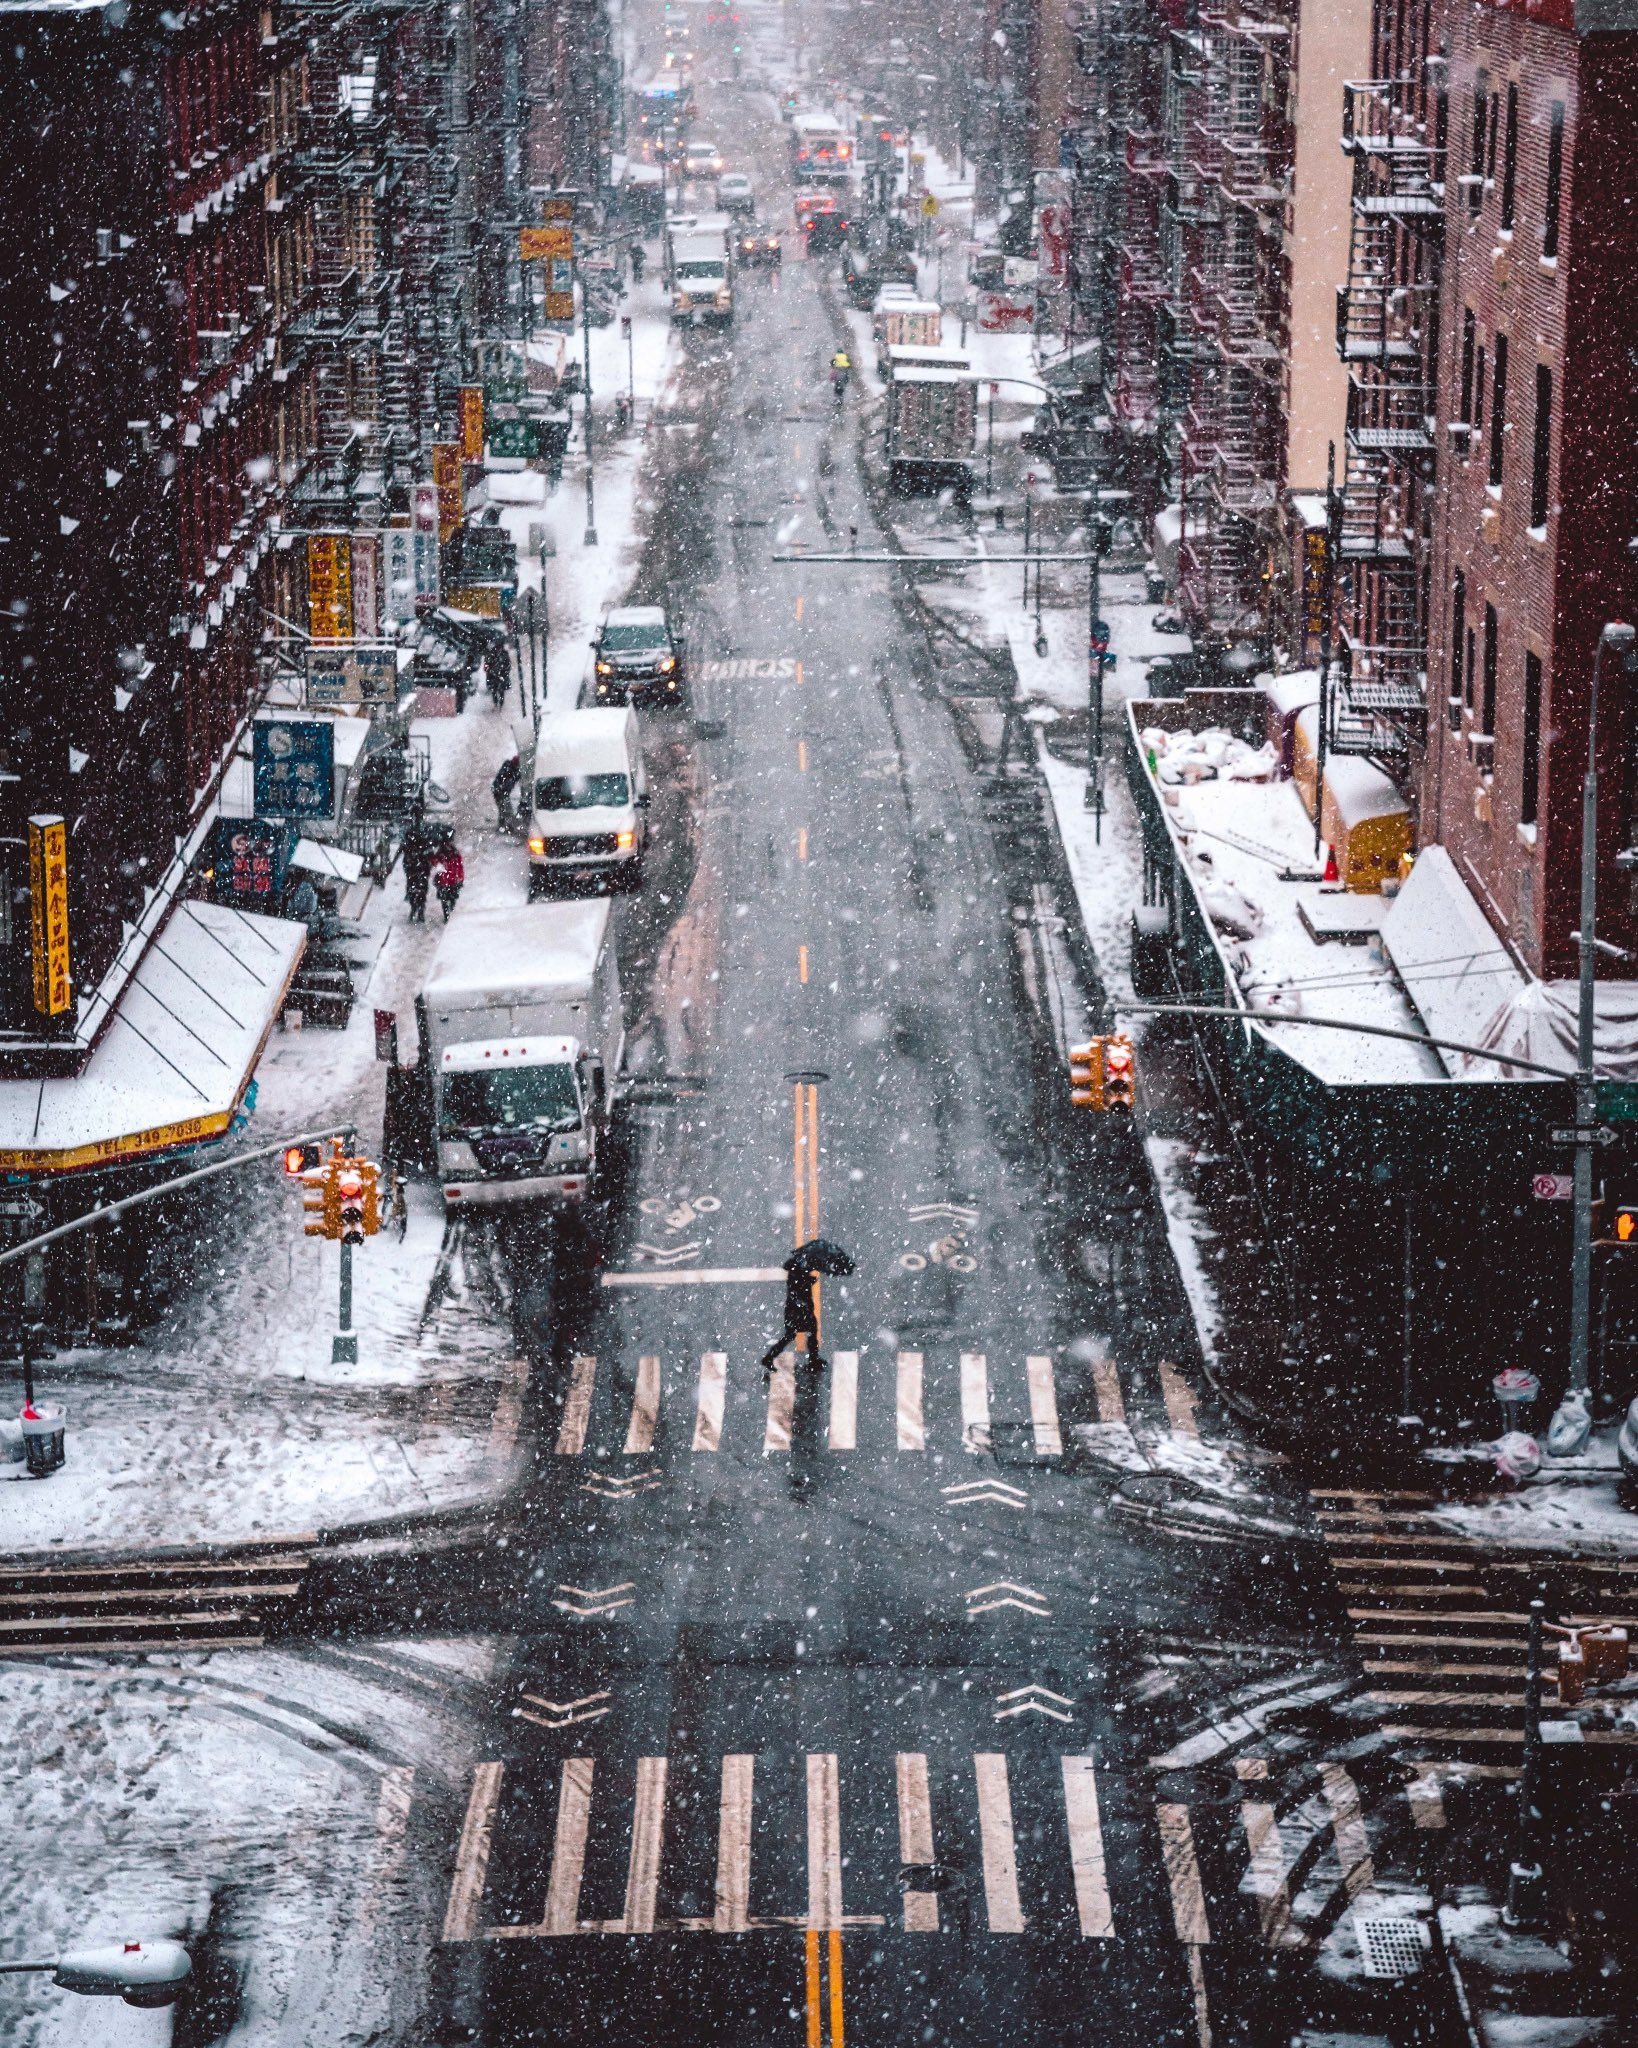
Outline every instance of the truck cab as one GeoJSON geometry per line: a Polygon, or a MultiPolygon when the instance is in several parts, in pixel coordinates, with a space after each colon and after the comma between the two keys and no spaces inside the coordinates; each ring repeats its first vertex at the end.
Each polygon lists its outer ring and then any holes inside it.
{"type": "Polygon", "coordinates": [[[572,1036],[526,1037],[453,1044],[442,1055],[435,1094],[438,1106],[437,1150],[447,1200],[467,1205],[540,1196],[583,1197],[593,1181],[605,1090],[600,1063],[572,1036]]]}

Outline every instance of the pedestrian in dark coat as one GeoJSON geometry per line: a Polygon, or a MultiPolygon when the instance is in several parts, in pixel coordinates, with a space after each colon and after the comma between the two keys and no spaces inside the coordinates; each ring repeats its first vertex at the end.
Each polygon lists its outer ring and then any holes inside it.
{"type": "Polygon", "coordinates": [[[798,1265],[787,1270],[783,1328],[762,1358],[763,1373],[769,1374],[778,1355],[800,1335],[808,1337],[807,1363],[810,1369],[821,1369],[825,1362],[818,1352],[819,1326],[814,1293],[816,1274],[810,1268],[798,1265]]]}
{"type": "Polygon", "coordinates": [[[445,923],[449,921],[464,883],[464,861],[453,838],[446,837],[439,848],[432,869],[432,882],[442,909],[445,923]]]}
{"type": "Polygon", "coordinates": [[[425,922],[427,897],[436,850],[436,843],[424,820],[417,815],[412,817],[405,830],[402,849],[405,890],[411,922],[425,922]]]}

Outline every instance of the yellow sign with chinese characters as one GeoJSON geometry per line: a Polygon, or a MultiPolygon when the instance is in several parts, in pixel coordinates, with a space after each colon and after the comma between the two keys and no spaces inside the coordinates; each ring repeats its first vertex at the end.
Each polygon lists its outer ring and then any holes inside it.
{"type": "Polygon", "coordinates": [[[31,816],[27,825],[30,858],[33,997],[35,1010],[46,1017],[58,1017],[71,1009],[72,987],[69,976],[69,924],[65,820],[59,816],[31,816]]]}
{"type": "Polygon", "coordinates": [[[309,635],[316,642],[351,640],[353,633],[352,557],[350,536],[342,534],[311,534],[307,542],[309,635]]]}

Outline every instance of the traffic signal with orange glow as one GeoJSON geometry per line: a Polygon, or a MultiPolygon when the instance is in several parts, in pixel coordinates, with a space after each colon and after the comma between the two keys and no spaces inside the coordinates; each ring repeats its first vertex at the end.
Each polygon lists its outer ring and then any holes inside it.
{"type": "Polygon", "coordinates": [[[349,1158],[338,1163],[333,1172],[338,1210],[339,1236],[343,1245],[357,1245],[364,1241],[365,1194],[363,1177],[358,1170],[359,1162],[349,1158]]]}
{"type": "Polygon", "coordinates": [[[1618,1246],[1638,1246],[1638,1206],[1621,1206],[1616,1209],[1613,1221],[1613,1239],[1618,1246]]]}
{"type": "Polygon", "coordinates": [[[1070,1048],[1071,1103],[1076,1107],[1102,1111],[1105,1106],[1105,1058],[1106,1040],[1099,1036],[1086,1044],[1070,1048]]]}
{"type": "Polygon", "coordinates": [[[1129,1038],[1117,1034],[1106,1039],[1103,1044],[1104,1108],[1131,1111],[1135,1108],[1135,1081],[1136,1071],[1135,1048],[1129,1038]]]}
{"type": "Polygon", "coordinates": [[[341,1217],[335,1160],[301,1173],[303,1188],[303,1210],[309,1219],[304,1225],[304,1234],[334,1240],[341,1236],[341,1217]]]}
{"type": "Polygon", "coordinates": [[[322,1158],[322,1147],[316,1140],[287,1146],[283,1154],[283,1171],[286,1176],[293,1179],[301,1178],[309,1171],[319,1166],[322,1158]]]}

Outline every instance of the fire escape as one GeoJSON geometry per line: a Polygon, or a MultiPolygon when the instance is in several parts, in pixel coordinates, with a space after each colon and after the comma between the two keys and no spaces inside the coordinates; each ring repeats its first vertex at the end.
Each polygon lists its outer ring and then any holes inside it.
{"type": "Polygon", "coordinates": [[[1282,243],[1292,155],[1287,119],[1290,30],[1274,5],[1262,12],[1229,2],[1201,12],[1198,32],[1173,38],[1184,56],[1183,156],[1196,197],[1192,220],[1182,221],[1182,322],[1192,337],[1189,389],[1177,441],[1182,516],[1178,574],[1183,610],[1197,631],[1227,639],[1267,637],[1267,571],[1278,545],[1279,510],[1284,483],[1284,383],[1287,335],[1282,243]]]}
{"type": "Polygon", "coordinates": [[[1442,109],[1429,133],[1426,90],[1409,78],[1350,83],[1345,87],[1343,144],[1354,162],[1349,279],[1338,300],[1338,345],[1350,379],[1340,547],[1344,591],[1340,665],[1331,694],[1329,750],[1371,758],[1400,780],[1408,773],[1411,748],[1425,731],[1428,525],[1433,485],[1437,286],[1444,206],[1442,109]]]}
{"type": "Polygon", "coordinates": [[[1119,90],[1111,108],[1111,145],[1122,157],[1115,222],[1119,262],[1114,308],[1114,354],[1111,403],[1123,435],[1153,442],[1162,412],[1160,312],[1168,297],[1168,279],[1162,252],[1161,230],[1167,166],[1163,135],[1150,72],[1151,39],[1148,0],[1125,0],[1115,9],[1109,37],[1112,71],[1119,90]]]}

